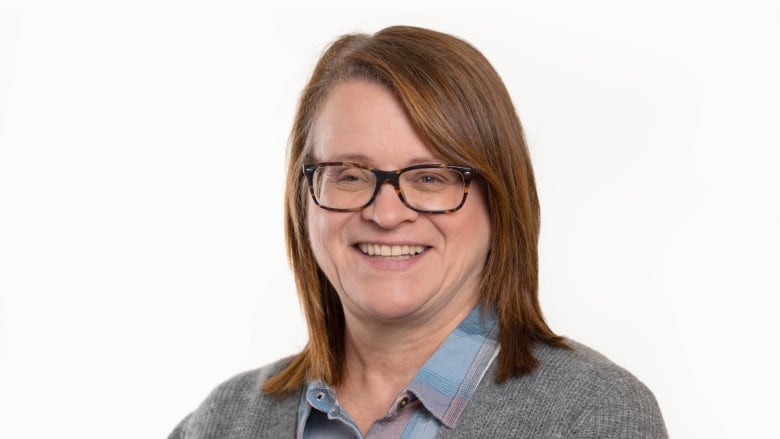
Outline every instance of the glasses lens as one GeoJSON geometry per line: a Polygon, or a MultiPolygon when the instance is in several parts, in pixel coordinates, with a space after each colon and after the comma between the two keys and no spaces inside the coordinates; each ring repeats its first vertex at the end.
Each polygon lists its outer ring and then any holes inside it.
{"type": "Polygon", "coordinates": [[[410,170],[402,173],[399,178],[401,190],[408,204],[416,209],[427,211],[446,211],[455,209],[461,205],[464,197],[464,188],[465,184],[463,176],[460,172],[452,169],[431,167],[410,170]]]}
{"type": "Polygon", "coordinates": [[[338,209],[351,209],[361,207],[371,199],[375,185],[375,175],[370,171],[366,169],[348,166],[329,166],[318,167],[313,176],[313,187],[315,196],[320,206],[338,209]]]}

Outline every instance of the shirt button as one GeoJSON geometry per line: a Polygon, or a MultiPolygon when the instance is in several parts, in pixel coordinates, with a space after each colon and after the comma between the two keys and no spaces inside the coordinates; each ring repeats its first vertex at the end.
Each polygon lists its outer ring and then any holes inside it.
{"type": "Polygon", "coordinates": [[[398,404],[398,408],[401,409],[405,407],[409,402],[409,398],[407,397],[405,397],[401,399],[398,404]]]}

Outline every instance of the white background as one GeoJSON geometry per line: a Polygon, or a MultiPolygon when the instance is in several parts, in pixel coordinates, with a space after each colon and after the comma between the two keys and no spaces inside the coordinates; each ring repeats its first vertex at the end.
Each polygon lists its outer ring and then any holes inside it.
{"type": "Polygon", "coordinates": [[[541,301],[553,329],[592,346],[633,372],[656,393],[673,438],[767,437],[776,432],[777,372],[779,226],[780,8],[777,2],[546,1],[494,8],[489,2],[388,2],[387,6],[326,2],[310,7],[291,0],[273,9],[259,2],[0,2],[0,438],[162,438],[222,380],[301,349],[306,337],[285,256],[281,216],[285,149],[296,100],[321,50],[340,33],[373,31],[392,24],[422,25],[461,36],[483,51],[504,78],[528,133],[543,207],[541,301]]]}

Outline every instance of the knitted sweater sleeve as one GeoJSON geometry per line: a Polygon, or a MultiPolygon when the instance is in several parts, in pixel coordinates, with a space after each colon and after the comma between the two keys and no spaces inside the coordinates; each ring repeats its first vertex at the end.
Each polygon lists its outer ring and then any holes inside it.
{"type": "Polygon", "coordinates": [[[278,372],[287,361],[286,359],[266,367],[240,374],[224,382],[211,392],[200,406],[181,421],[169,435],[167,439],[253,439],[293,437],[295,432],[295,423],[300,394],[293,394],[277,397],[269,396],[262,391],[262,386],[266,379],[278,372]]]}
{"type": "Polygon", "coordinates": [[[186,426],[188,421],[193,414],[189,414],[177,425],[173,431],[169,434],[168,439],[185,439],[186,426]]]}
{"type": "Polygon", "coordinates": [[[568,340],[571,350],[539,345],[535,350],[539,363],[538,368],[530,374],[500,383],[495,382],[495,363],[480,384],[455,428],[440,430],[438,438],[476,439],[480,438],[571,439],[607,438],[612,439],[663,439],[668,437],[662,415],[654,396],[644,384],[626,370],[619,367],[597,352],[572,340],[568,340]]]}
{"type": "Polygon", "coordinates": [[[594,389],[593,393],[583,399],[584,405],[581,413],[571,425],[569,437],[574,438],[614,438],[637,439],[662,439],[668,437],[659,407],[654,396],[643,384],[627,373],[618,373],[608,376],[601,391],[594,389]]]}

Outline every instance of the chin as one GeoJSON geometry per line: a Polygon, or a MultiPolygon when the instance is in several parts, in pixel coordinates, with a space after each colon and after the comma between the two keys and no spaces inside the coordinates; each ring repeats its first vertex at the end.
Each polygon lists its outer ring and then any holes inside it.
{"type": "Polygon", "coordinates": [[[404,297],[404,295],[398,293],[385,291],[383,292],[377,292],[375,296],[363,301],[354,302],[362,312],[366,316],[384,321],[402,320],[417,314],[422,310],[426,301],[419,296],[412,296],[404,297]]]}
{"type": "Polygon", "coordinates": [[[377,322],[391,323],[394,322],[404,322],[418,315],[420,308],[416,306],[415,308],[377,309],[370,310],[367,314],[368,314],[370,318],[377,322]]]}

